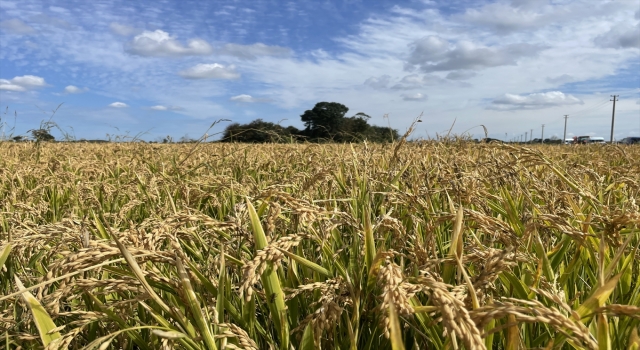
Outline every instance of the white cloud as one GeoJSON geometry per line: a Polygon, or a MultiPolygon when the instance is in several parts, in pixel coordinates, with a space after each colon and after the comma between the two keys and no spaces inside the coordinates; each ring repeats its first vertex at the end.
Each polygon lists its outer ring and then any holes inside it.
{"type": "Polygon", "coordinates": [[[392,87],[392,89],[401,90],[405,90],[414,89],[422,87],[423,83],[423,78],[422,78],[417,74],[412,74],[406,76],[402,78],[400,82],[392,87]]]}
{"type": "Polygon", "coordinates": [[[179,111],[184,109],[178,106],[168,106],[160,105],[156,105],[149,108],[152,110],[157,111],[179,111]]]}
{"type": "Polygon", "coordinates": [[[254,98],[252,96],[244,94],[239,95],[235,96],[234,96],[230,98],[230,101],[246,103],[250,103],[254,102],[254,98]]]}
{"type": "Polygon", "coordinates": [[[15,18],[13,19],[5,20],[0,22],[0,28],[7,32],[12,34],[23,35],[28,35],[35,34],[36,30],[32,27],[20,20],[20,19],[15,18]]]}
{"type": "Polygon", "coordinates": [[[640,48],[640,23],[634,26],[626,23],[615,26],[607,32],[595,38],[594,42],[599,46],[607,48],[640,48]]]}
{"type": "Polygon", "coordinates": [[[130,36],[136,34],[138,34],[142,31],[139,29],[125,24],[121,24],[116,22],[112,22],[111,24],[110,22],[109,29],[110,29],[112,33],[122,36],[130,36]]]}
{"type": "Polygon", "coordinates": [[[11,91],[21,92],[22,91],[26,91],[26,88],[22,86],[15,84],[14,85],[11,81],[4,79],[0,79],[0,90],[11,91]]]}
{"type": "Polygon", "coordinates": [[[11,91],[25,91],[39,88],[43,87],[47,85],[44,78],[36,76],[30,75],[25,75],[23,76],[17,76],[10,80],[0,79],[0,90],[11,91]]]}
{"type": "Polygon", "coordinates": [[[64,92],[66,94],[79,94],[87,91],[89,89],[85,88],[79,88],[73,85],[70,85],[65,87],[64,92]]]}
{"type": "Polygon", "coordinates": [[[392,89],[397,90],[409,90],[421,88],[425,86],[442,84],[447,82],[444,79],[436,75],[430,74],[426,74],[421,77],[417,74],[411,74],[401,78],[400,82],[391,87],[392,89]]]}
{"type": "Polygon", "coordinates": [[[428,96],[421,93],[414,93],[410,94],[403,94],[402,96],[404,101],[426,101],[428,98],[428,96]]]}
{"type": "Polygon", "coordinates": [[[492,101],[492,105],[487,108],[489,109],[503,110],[526,109],[539,109],[560,106],[580,104],[584,104],[581,100],[569,94],[565,94],[559,91],[550,91],[552,92],[540,93],[534,93],[526,95],[508,94],[508,93],[503,96],[492,101]]]}
{"type": "Polygon", "coordinates": [[[508,33],[517,30],[537,27],[546,19],[541,10],[544,10],[544,4],[536,4],[539,6],[527,8],[529,6],[511,6],[505,3],[499,2],[488,4],[480,8],[476,8],[468,9],[461,17],[462,20],[472,24],[487,27],[501,34],[508,33]]]}
{"type": "Polygon", "coordinates": [[[241,94],[241,95],[234,96],[229,99],[229,100],[233,102],[244,103],[253,103],[268,102],[271,100],[264,98],[257,98],[250,95],[245,94],[241,94]]]}
{"type": "Polygon", "coordinates": [[[261,43],[257,43],[250,45],[231,44],[225,44],[218,52],[219,54],[237,57],[243,59],[255,59],[260,56],[266,56],[285,57],[291,55],[291,49],[279,46],[269,46],[261,43]]]}
{"type": "Polygon", "coordinates": [[[16,84],[19,85],[29,88],[37,88],[46,86],[46,83],[44,78],[38,76],[30,75],[23,75],[25,76],[20,76],[14,77],[11,81],[16,84]]]}
{"type": "Polygon", "coordinates": [[[385,74],[378,77],[371,77],[367,79],[364,83],[364,84],[376,89],[383,89],[387,87],[390,82],[391,78],[391,76],[385,74]]]}
{"type": "Polygon", "coordinates": [[[114,108],[125,108],[129,106],[125,103],[121,102],[114,102],[110,104],[107,106],[114,108]]]}
{"type": "Polygon", "coordinates": [[[494,67],[506,65],[516,65],[518,60],[523,57],[531,57],[536,55],[542,48],[541,46],[524,43],[510,44],[500,47],[489,47],[478,45],[472,42],[464,40],[458,41],[456,45],[451,44],[446,40],[436,36],[428,36],[418,40],[413,43],[413,50],[406,64],[406,68],[411,70],[417,67],[423,72],[446,71],[463,69],[470,70],[477,70],[490,67],[494,67]]]}
{"type": "Polygon", "coordinates": [[[145,31],[133,38],[134,39],[125,45],[125,51],[135,55],[151,57],[158,56],[183,56],[208,55],[212,53],[213,49],[211,45],[202,39],[190,39],[186,47],[168,34],[168,33],[161,30],[154,31],[145,31]]]}
{"type": "Polygon", "coordinates": [[[235,71],[235,66],[232,65],[226,66],[216,63],[211,64],[198,64],[183,71],[179,72],[179,75],[187,79],[224,79],[229,80],[238,79],[241,75],[235,71]]]}

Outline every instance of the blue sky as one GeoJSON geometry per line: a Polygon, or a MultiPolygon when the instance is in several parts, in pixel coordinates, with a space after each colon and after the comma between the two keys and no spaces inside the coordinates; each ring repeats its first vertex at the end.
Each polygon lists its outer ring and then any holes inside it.
{"type": "MultiPolygon", "coordinates": [[[[462,133],[470,129],[479,138],[485,124],[491,137],[511,139],[533,131],[538,138],[545,123],[545,136],[563,136],[564,114],[569,114],[568,135],[609,136],[611,119],[610,95],[617,94],[615,138],[640,135],[640,0],[562,0],[446,1],[368,1],[350,0],[318,1],[231,0],[225,1],[0,1],[0,88],[1,124],[5,134],[23,135],[51,116],[51,111],[63,102],[52,120],[79,139],[143,134],[142,139],[157,140],[166,136],[198,138],[215,120],[226,119],[243,124],[257,118],[302,128],[299,115],[319,101],[340,102],[350,108],[348,115],[364,112],[371,116],[371,124],[390,125],[404,132],[414,118],[424,115],[413,137],[431,137],[448,132],[462,133]]],[[[228,122],[218,123],[208,134],[220,133],[228,122]]]]}

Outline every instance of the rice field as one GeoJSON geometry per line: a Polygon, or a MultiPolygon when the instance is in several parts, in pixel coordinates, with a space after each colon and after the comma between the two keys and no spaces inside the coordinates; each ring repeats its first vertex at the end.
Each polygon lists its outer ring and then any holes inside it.
{"type": "Polygon", "coordinates": [[[0,348],[15,349],[601,349],[638,349],[640,345],[640,146],[517,146],[456,141],[391,144],[324,145],[316,144],[247,145],[243,144],[143,144],[0,143],[0,348]]]}

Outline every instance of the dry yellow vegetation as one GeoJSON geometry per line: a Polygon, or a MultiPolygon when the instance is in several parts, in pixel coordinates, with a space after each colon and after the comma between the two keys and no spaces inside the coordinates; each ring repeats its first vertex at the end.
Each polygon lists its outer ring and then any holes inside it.
{"type": "Polygon", "coordinates": [[[20,349],[294,349],[638,349],[640,316],[640,146],[536,146],[532,147],[458,142],[337,145],[143,144],[0,143],[0,348],[20,349]]]}

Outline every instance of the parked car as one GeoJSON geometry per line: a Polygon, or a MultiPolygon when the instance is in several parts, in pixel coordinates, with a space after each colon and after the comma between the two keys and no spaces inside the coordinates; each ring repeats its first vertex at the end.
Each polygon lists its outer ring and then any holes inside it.
{"type": "Polygon", "coordinates": [[[606,143],[603,137],[591,137],[589,143],[604,144],[606,143]]]}
{"type": "Polygon", "coordinates": [[[640,137],[626,137],[619,141],[620,144],[640,144],[640,137]]]}

